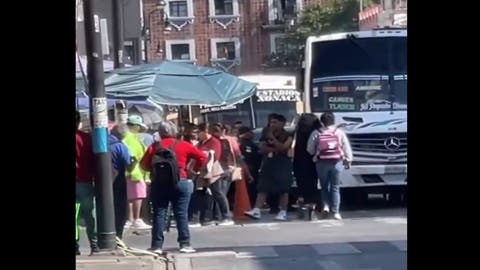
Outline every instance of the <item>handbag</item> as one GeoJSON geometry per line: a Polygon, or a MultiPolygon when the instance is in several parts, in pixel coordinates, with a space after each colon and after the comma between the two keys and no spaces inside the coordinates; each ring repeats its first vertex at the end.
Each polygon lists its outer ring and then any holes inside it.
{"type": "Polygon", "coordinates": [[[222,177],[225,173],[219,161],[214,161],[213,164],[211,171],[207,172],[203,178],[206,179],[208,184],[210,185],[214,183],[222,177]]]}
{"type": "Polygon", "coordinates": [[[231,173],[231,177],[232,181],[238,181],[243,179],[243,174],[242,174],[243,172],[241,167],[232,167],[231,173]]]}
{"type": "Polygon", "coordinates": [[[230,145],[230,149],[233,154],[233,161],[235,165],[233,166],[229,166],[230,176],[231,181],[238,181],[243,179],[243,172],[242,167],[238,166],[237,163],[236,157],[231,144],[228,145],[230,145]]]}
{"type": "Polygon", "coordinates": [[[205,187],[216,182],[219,179],[225,174],[225,172],[222,167],[219,161],[214,161],[214,152],[210,150],[207,154],[208,158],[207,163],[203,171],[198,179],[198,185],[201,187],[205,187]]]}

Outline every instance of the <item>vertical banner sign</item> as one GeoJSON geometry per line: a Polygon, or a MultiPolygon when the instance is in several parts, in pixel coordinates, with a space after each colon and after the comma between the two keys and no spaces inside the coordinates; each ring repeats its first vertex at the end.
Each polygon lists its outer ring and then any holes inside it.
{"type": "Polygon", "coordinates": [[[100,98],[92,98],[92,103],[93,127],[93,149],[94,153],[105,153],[108,151],[107,144],[107,135],[108,121],[107,102],[106,97],[100,98]]]}

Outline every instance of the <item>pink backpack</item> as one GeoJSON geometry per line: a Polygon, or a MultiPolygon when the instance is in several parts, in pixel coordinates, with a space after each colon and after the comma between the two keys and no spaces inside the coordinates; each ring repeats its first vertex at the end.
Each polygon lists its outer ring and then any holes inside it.
{"type": "Polygon", "coordinates": [[[336,134],[336,129],[332,131],[330,130],[322,131],[318,131],[320,132],[317,143],[317,157],[321,160],[342,160],[343,156],[343,152],[339,138],[336,134]]]}

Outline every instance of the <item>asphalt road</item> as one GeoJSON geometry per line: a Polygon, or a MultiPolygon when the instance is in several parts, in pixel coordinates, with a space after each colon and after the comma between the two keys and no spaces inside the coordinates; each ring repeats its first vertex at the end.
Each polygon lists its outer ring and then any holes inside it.
{"type": "MultiPolygon", "coordinates": [[[[215,226],[191,229],[192,239],[192,245],[197,249],[198,253],[192,256],[178,255],[176,239],[177,235],[175,229],[168,233],[164,249],[178,259],[177,270],[210,270],[217,269],[284,270],[297,268],[307,270],[311,269],[328,270],[378,270],[383,269],[394,270],[407,269],[407,213],[406,208],[392,205],[380,199],[375,199],[362,206],[346,206],[348,210],[342,212],[344,219],[340,221],[333,220],[305,221],[295,220],[295,213],[290,213],[291,220],[286,222],[275,222],[272,215],[266,214],[261,221],[249,221],[230,226],[221,227],[215,226]]],[[[127,230],[125,237],[126,244],[133,247],[145,249],[149,247],[150,239],[150,231],[137,231],[127,230]]],[[[88,253],[88,244],[82,231],[81,249],[84,253],[88,253]]]]}

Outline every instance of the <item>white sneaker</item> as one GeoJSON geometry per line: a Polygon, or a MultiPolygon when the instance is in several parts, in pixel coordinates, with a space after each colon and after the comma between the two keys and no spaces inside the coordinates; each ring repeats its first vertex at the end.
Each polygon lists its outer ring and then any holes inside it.
{"type": "Polygon", "coordinates": [[[286,211],[282,210],[277,214],[277,217],[276,215],[275,220],[282,221],[286,221],[287,219],[287,215],[286,211]]]}
{"type": "Polygon", "coordinates": [[[339,213],[335,213],[333,216],[334,219],[338,220],[342,220],[342,218],[340,214],[339,213]]]}
{"type": "Polygon", "coordinates": [[[201,223],[197,222],[198,223],[189,223],[189,228],[197,228],[202,227],[201,223]]]}
{"type": "Polygon", "coordinates": [[[249,211],[245,211],[244,214],[245,215],[250,217],[251,218],[256,219],[260,219],[261,217],[260,209],[256,208],[253,209],[249,211]]]}
{"type": "Polygon", "coordinates": [[[328,219],[330,216],[330,210],[328,206],[324,206],[322,212],[320,214],[320,218],[323,219],[328,219]]]}
{"type": "Polygon", "coordinates": [[[192,247],[190,246],[184,246],[182,247],[181,247],[179,251],[181,252],[179,253],[193,253],[197,251],[192,247]]]}
{"type": "Polygon", "coordinates": [[[235,225],[234,221],[230,219],[225,219],[221,221],[218,224],[218,226],[226,226],[235,225]]]}
{"type": "Polygon", "coordinates": [[[137,229],[151,229],[152,227],[152,226],[145,224],[143,220],[142,219],[138,219],[134,221],[131,227],[137,229]]]}
{"type": "Polygon", "coordinates": [[[132,226],[132,222],[129,220],[127,220],[124,226],[124,229],[127,229],[131,227],[132,226]]]}
{"type": "Polygon", "coordinates": [[[148,249],[150,252],[155,253],[159,255],[163,255],[163,253],[162,249],[158,249],[160,248],[156,249],[148,249]]]}

